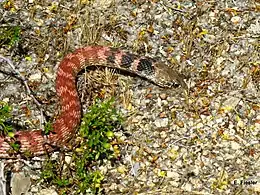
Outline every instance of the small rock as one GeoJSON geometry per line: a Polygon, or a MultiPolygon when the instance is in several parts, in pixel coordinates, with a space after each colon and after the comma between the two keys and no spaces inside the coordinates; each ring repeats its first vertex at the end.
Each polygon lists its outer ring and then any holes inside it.
{"type": "Polygon", "coordinates": [[[179,174],[176,172],[171,171],[167,171],[166,177],[167,176],[169,178],[173,178],[178,179],[179,178],[179,174]]]}
{"type": "Polygon", "coordinates": [[[222,65],[220,64],[226,59],[224,57],[220,57],[216,59],[216,65],[218,66],[222,65]]]}
{"type": "Polygon", "coordinates": [[[256,24],[251,24],[248,30],[250,32],[256,34],[260,34],[260,24],[258,20],[257,19],[256,24]]]}
{"type": "Polygon", "coordinates": [[[31,193],[36,194],[39,190],[40,189],[36,186],[32,186],[30,190],[31,193]]]}
{"type": "Polygon", "coordinates": [[[183,128],[184,126],[184,125],[183,121],[178,121],[180,120],[176,121],[175,123],[178,127],[183,128]]]}
{"type": "Polygon", "coordinates": [[[58,193],[53,189],[43,189],[36,195],[58,195],[58,193]]]}
{"type": "Polygon", "coordinates": [[[179,183],[175,181],[169,181],[169,183],[170,183],[172,187],[178,187],[179,185],[179,183]]]}
{"type": "Polygon", "coordinates": [[[245,123],[241,120],[240,119],[237,123],[237,126],[241,128],[244,128],[245,127],[245,123]]]}
{"type": "Polygon", "coordinates": [[[73,157],[69,156],[65,156],[65,162],[68,164],[72,163],[71,162],[71,158],[73,157]]]}
{"type": "Polygon", "coordinates": [[[147,181],[147,185],[150,187],[154,187],[156,185],[151,181],[147,181]]]}
{"type": "Polygon", "coordinates": [[[175,166],[181,167],[183,164],[181,160],[178,160],[175,164],[175,166]]]}
{"type": "Polygon", "coordinates": [[[159,144],[158,143],[154,143],[153,146],[155,148],[159,148],[159,144]]]}
{"type": "Polygon", "coordinates": [[[7,103],[9,102],[9,98],[5,98],[1,101],[7,103]]]}
{"type": "Polygon", "coordinates": [[[31,184],[30,177],[26,176],[23,172],[18,172],[20,173],[14,173],[11,179],[12,195],[18,195],[25,194],[27,193],[29,189],[31,184]]]}
{"type": "Polygon", "coordinates": [[[135,163],[134,163],[132,168],[131,171],[132,175],[137,176],[138,174],[138,172],[140,168],[140,164],[141,163],[137,162],[135,163]]]}
{"type": "Polygon", "coordinates": [[[164,131],[163,130],[160,134],[161,139],[162,138],[166,138],[167,136],[166,132],[164,131]]]}
{"type": "Polygon", "coordinates": [[[184,189],[186,191],[191,192],[192,188],[192,185],[188,183],[187,183],[181,188],[184,189]]]}
{"type": "Polygon", "coordinates": [[[166,117],[166,113],[165,112],[161,112],[159,116],[161,118],[165,118],[166,117]]]}
{"type": "Polygon", "coordinates": [[[232,141],[231,142],[231,147],[233,150],[237,150],[241,148],[240,144],[236,143],[238,142],[232,141]]]}
{"type": "Polygon", "coordinates": [[[195,126],[199,129],[202,128],[204,125],[201,123],[199,123],[195,126]]]}
{"type": "Polygon", "coordinates": [[[164,100],[167,98],[167,94],[163,93],[161,95],[160,93],[160,97],[163,101],[164,100]]]}
{"type": "Polygon", "coordinates": [[[155,120],[155,122],[154,122],[156,127],[166,127],[167,126],[169,121],[168,122],[168,118],[164,118],[160,119],[155,120]]]}
{"type": "Polygon", "coordinates": [[[217,124],[221,124],[223,122],[223,118],[218,118],[215,120],[217,124]]]}
{"type": "Polygon", "coordinates": [[[217,38],[213,35],[205,34],[207,35],[205,35],[203,40],[208,43],[215,43],[216,39],[217,38]]]}
{"type": "Polygon", "coordinates": [[[41,72],[39,71],[37,71],[37,73],[30,75],[29,80],[32,81],[40,81],[41,79],[41,72]]]}
{"type": "Polygon", "coordinates": [[[132,121],[132,123],[138,123],[140,121],[136,118],[133,118],[132,121]]]}
{"type": "Polygon", "coordinates": [[[229,111],[230,110],[234,110],[235,108],[238,104],[240,100],[240,98],[234,97],[230,97],[225,101],[223,103],[222,109],[229,111]]]}
{"type": "Polygon", "coordinates": [[[200,169],[197,165],[195,168],[194,166],[193,173],[197,176],[198,176],[200,171],[200,169]]]}
{"type": "Polygon", "coordinates": [[[239,16],[235,16],[231,18],[231,22],[236,25],[241,22],[241,18],[239,16]]]}
{"type": "Polygon", "coordinates": [[[172,149],[167,152],[167,156],[171,158],[173,160],[175,160],[178,156],[179,154],[177,150],[173,149],[172,149]]]}

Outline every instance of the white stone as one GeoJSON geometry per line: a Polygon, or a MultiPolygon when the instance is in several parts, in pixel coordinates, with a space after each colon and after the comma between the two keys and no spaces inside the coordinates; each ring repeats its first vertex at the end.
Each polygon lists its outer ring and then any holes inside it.
{"type": "Polygon", "coordinates": [[[220,57],[216,59],[216,65],[218,66],[226,59],[224,57],[220,57]]]}
{"type": "Polygon", "coordinates": [[[241,128],[245,127],[245,125],[243,121],[241,120],[239,120],[237,124],[237,126],[241,128]]]}
{"type": "Polygon", "coordinates": [[[189,192],[191,192],[192,189],[192,185],[188,183],[185,184],[185,185],[181,187],[183,189],[189,192]]]}
{"type": "Polygon", "coordinates": [[[260,34],[260,24],[258,20],[257,19],[256,24],[251,24],[248,30],[250,32],[256,34],[260,34]]]}
{"type": "Polygon", "coordinates": [[[216,37],[214,35],[206,34],[203,39],[205,42],[210,43],[215,43],[216,39],[216,37]]]}
{"type": "Polygon", "coordinates": [[[9,98],[5,98],[1,101],[8,103],[9,102],[9,98]]]}
{"type": "Polygon", "coordinates": [[[12,191],[12,195],[16,195],[25,194],[27,193],[29,189],[31,184],[30,177],[25,175],[24,172],[20,172],[18,173],[14,173],[11,179],[11,185],[12,191]]]}
{"type": "Polygon", "coordinates": [[[158,148],[159,146],[159,144],[158,143],[154,143],[153,146],[154,148],[158,148]]]}
{"type": "Polygon", "coordinates": [[[166,127],[167,126],[169,121],[168,118],[163,118],[161,119],[154,120],[156,121],[154,123],[156,127],[166,127]]]}
{"type": "Polygon", "coordinates": [[[237,150],[241,148],[240,144],[236,143],[238,142],[232,141],[231,142],[231,147],[233,150],[237,150]]]}
{"type": "Polygon", "coordinates": [[[72,163],[71,162],[71,158],[73,157],[69,156],[65,156],[65,162],[68,164],[72,163]]]}
{"type": "Polygon", "coordinates": [[[175,181],[169,181],[169,183],[170,183],[172,187],[178,187],[179,185],[179,183],[175,181]]]}
{"type": "Polygon", "coordinates": [[[201,123],[199,123],[195,126],[198,128],[202,128],[204,125],[201,123]]]}
{"type": "Polygon", "coordinates": [[[171,171],[167,171],[167,175],[165,175],[169,178],[174,178],[178,179],[179,178],[179,174],[177,172],[171,171]]]}
{"type": "Polygon", "coordinates": [[[40,81],[41,79],[41,73],[39,70],[37,73],[30,75],[29,80],[32,81],[40,81]]]}
{"type": "Polygon", "coordinates": [[[40,191],[37,195],[58,195],[58,194],[55,190],[50,188],[51,189],[44,189],[40,191]]]}
{"type": "Polygon", "coordinates": [[[231,18],[231,22],[234,24],[237,24],[241,22],[241,18],[239,16],[235,16],[231,18]]]}
{"type": "Polygon", "coordinates": [[[240,98],[234,97],[230,97],[225,101],[223,103],[223,107],[229,107],[233,109],[235,109],[235,108],[238,104],[240,100],[240,98]]]}
{"type": "Polygon", "coordinates": [[[175,165],[180,167],[181,165],[182,167],[182,163],[183,164],[181,160],[178,160],[175,164],[175,165]]]}
{"type": "Polygon", "coordinates": [[[164,131],[163,130],[160,134],[161,138],[166,138],[167,136],[166,132],[164,131]]]}

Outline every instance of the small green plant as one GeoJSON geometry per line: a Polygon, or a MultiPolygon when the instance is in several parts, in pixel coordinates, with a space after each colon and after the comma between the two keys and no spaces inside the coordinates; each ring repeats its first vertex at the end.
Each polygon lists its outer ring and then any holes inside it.
{"type": "Polygon", "coordinates": [[[44,134],[47,135],[52,131],[53,131],[53,128],[52,123],[53,122],[49,121],[45,124],[44,129],[44,134]]]}
{"type": "Polygon", "coordinates": [[[11,118],[11,113],[12,109],[11,106],[10,106],[5,102],[1,102],[0,100],[0,133],[3,135],[10,135],[8,136],[13,137],[13,128],[12,126],[7,124],[6,121],[11,118]]]}
{"type": "Polygon", "coordinates": [[[63,177],[61,174],[62,170],[61,170],[59,165],[58,167],[58,163],[57,161],[49,160],[45,162],[45,169],[41,174],[42,178],[49,183],[52,183],[56,185],[61,188],[61,187],[65,187],[69,186],[70,182],[66,175],[63,177]]]}
{"type": "Polygon", "coordinates": [[[8,27],[0,27],[0,45],[11,47],[20,40],[21,28],[18,26],[10,26],[8,27]]]}
{"type": "MultiPolygon", "coordinates": [[[[6,102],[0,101],[0,134],[4,136],[9,136],[10,138],[14,138],[14,135],[13,126],[8,124],[6,121],[11,118],[11,115],[12,107],[7,104],[6,102]]],[[[20,148],[19,142],[18,144],[15,140],[13,140],[9,142],[9,143],[12,149],[10,152],[14,152],[12,151],[18,152],[20,148]]]]}
{"type": "Polygon", "coordinates": [[[42,172],[42,177],[47,183],[56,185],[60,190],[60,194],[69,194],[73,193],[82,194],[90,193],[95,194],[101,193],[102,189],[102,183],[104,179],[104,176],[98,169],[92,170],[92,164],[102,163],[102,160],[106,159],[110,159],[114,157],[113,147],[111,145],[111,141],[115,139],[113,130],[121,126],[122,118],[116,111],[113,105],[114,100],[112,99],[101,103],[98,101],[91,107],[89,109],[90,111],[83,116],[82,122],[79,133],[82,138],[80,145],[74,150],[71,159],[69,166],[64,162],[50,160],[46,162],[42,172]],[[64,164],[66,166],[61,166],[60,164],[64,164]]]}
{"type": "Polygon", "coordinates": [[[96,103],[91,109],[91,112],[87,113],[83,118],[82,123],[80,130],[80,135],[86,139],[86,146],[91,149],[84,152],[84,156],[89,160],[96,160],[100,159],[100,157],[104,156],[109,157],[111,151],[110,148],[110,140],[114,138],[113,130],[119,126],[122,122],[122,118],[117,114],[116,109],[112,107],[113,99],[108,101],[101,104],[96,103]]]}

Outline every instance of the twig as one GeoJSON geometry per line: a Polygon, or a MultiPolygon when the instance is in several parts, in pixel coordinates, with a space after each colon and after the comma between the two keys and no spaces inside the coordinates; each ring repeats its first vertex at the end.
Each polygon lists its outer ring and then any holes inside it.
{"type": "Polygon", "coordinates": [[[175,8],[172,4],[172,3],[167,2],[169,1],[162,1],[161,4],[167,12],[170,12],[172,10],[181,14],[185,14],[187,12],[178,8],[175,8]]]}

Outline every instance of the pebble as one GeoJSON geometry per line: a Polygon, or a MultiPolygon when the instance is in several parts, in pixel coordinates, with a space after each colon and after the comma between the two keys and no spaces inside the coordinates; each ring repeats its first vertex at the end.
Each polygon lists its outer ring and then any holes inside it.
{"type": "Polygon", "coordinates": [[[71,162],[72,157],[67,155],[65,157],[65,162],[68,164],[72,163],[71,162]]]}
{"type": "Polygon", "coordinates": [[[232,141],[231,141],[230,145],[231,143],[231,147],[233,150],[237,150],[241,148],[240,144],[236,143],[238,142],[232,141]]]}
{"type": "Polygon", "coordinates": [[[189,183],[185,183],[187,184],[184,184],[181,188],[185,190],[186,191],[191,192],[192,188],[192,185],[189,183]]]}
{"type": "Polygon", "coordinates": [[[11,185],[12,191],[12,195],[18,195],[25,194],[27,193],[29,189],[31,184],[30,178],[27,174],[27,177],[24,172],[16,172],[18,173],[14,173],[11,179],[11,185]]]}
{"type": "Polygon", "coordinates": [[[184,126],[184,122],[182,121],[177,120],[175,123],[178,127],[183,128],[184,126]]]}
{"type": "Polygon", "coordinates": [[[206,34],[203,39],[205,42],[211,43],[215,43],[216,39],[215,41],[216,37],[213,35],[206,34]]]}
{"type": "Polygon", "coordinates": [[[2,99],[2,102],[8,103],[9,102],[9,98],[6,98],[2,99]]]}
{"type": "Polygon", "coordinates": [[[37,72],[31,75],[30,74],[29,80],[32,81],[40,81],[41,79],[42,74],[40,73],[42,72],[38,71],[37,72]]]}
{"type": "Polygon", "coordinates": [[[156,127],[159,127],[157,128],[162,127],[166,127],[168,125],[169,121],[169,119],[167,118],[162,118],[160,119],[156,119],[154,123],[156,127]]]}
{"type": "Polygon", "coordinates": [[[167,171],[166,176],[166,177],[171,178],[173,178],[177,180],[178,178],[179,180],[180,175],[176,172],[172,171],[167,171]]]}
{"type": "Polygon", "coordinates": [[[179,183],[175,181],[169,181],[170,185],[173,187],[178,187],[179,185],[179,183]]]}
{"type": "Polygon", "coordinates": [[[163,132],[160,132],[160,137],[162,138],[166,138],[168,136],[166,132],[165,131],[161,131],[163,132]]]}
{"type": "Polygon", "coordinates": [[[132,117],[132,123],[138,123],[139,121],[140,120],[134,117],[133,119],[132,117]]]}
{"type": "Polygon", "coordinates": [[[157,143],[154,143],[153,146],[155,148],[159,148],[161,146],[157,143]]]}
{"type": "Polygon", "coordinates": [[[43,189],[36,195],[58,195],[58,193],[53,189],[43,189]]]}
{"type": "Polygon", "coordinates": [[[165,112],[161,112],[159,116],[160,118],[164,118],[167,117],[166,113],[165,112]]]}
{"type": "Polygon", "coordinates": [[[231,22],[236,25],[240,23],[241,22],[241,18],[239,16],[235,16],[231,18],[231,22]]]}
{"type": "Polygon", "coordinates": [[[228,97],[228,99],[223,102],[223,104],[222,108],[230,109],[234,110],[235,108],[241,100],[240,98],[234,97],[228,97]]]}
{"type": "Polygon", "coordinates": [[[166,100],[167,98],[167,94],[163,93],[161,95],[160,93],[160,97],[162,100],[166,100]]]}

